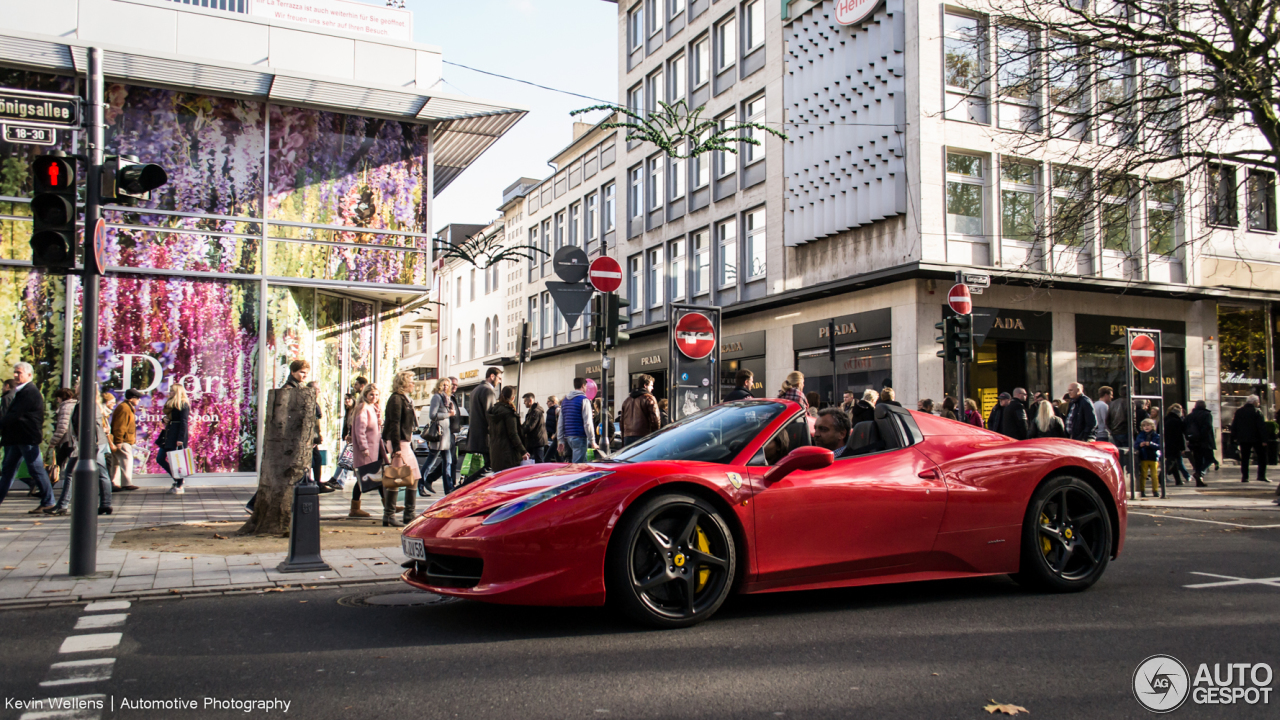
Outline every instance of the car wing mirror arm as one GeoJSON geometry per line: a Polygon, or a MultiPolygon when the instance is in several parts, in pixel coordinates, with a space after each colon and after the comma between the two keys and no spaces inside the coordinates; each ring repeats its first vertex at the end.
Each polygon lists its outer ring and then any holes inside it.
{"type": "Polygon", "coordinates": [[[800,471],[810,471],[828,467],[834,463],[834,453],[830,450],[817,446],[805,446],[794,449],[773,467],[768,470],[763,478],[764,484],[768,486],[782,479],[793,472],[800,471]]]}

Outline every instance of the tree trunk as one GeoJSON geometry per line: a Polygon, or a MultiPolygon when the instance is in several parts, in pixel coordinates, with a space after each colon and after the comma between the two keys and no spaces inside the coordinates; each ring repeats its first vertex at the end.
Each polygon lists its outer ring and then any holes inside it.
{"type": "Polygon", "coordinates": [[[304,476],[311,463],[313,440],[317,431],[317,397],[314,388],[286,388],[268,390],[267,413],[264,429],[264,445],[261,451],[261,468],[254,512],[250,519],[237,531],[238,535],[261,535],[288,536],[290,527],[292,506],[292,489],[304,476]]]}

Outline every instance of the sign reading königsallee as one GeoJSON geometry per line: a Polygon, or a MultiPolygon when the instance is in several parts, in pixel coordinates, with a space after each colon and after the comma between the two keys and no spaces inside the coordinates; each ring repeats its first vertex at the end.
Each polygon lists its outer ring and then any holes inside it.
{"type": "Polygon", "coordinates": [[[72,95],[30,92],[5,88],[0,88],[0,122],[9,121],[17,121],[26,124],[37,124],[71,128],[80,126],[80,98],[72,95]]]}

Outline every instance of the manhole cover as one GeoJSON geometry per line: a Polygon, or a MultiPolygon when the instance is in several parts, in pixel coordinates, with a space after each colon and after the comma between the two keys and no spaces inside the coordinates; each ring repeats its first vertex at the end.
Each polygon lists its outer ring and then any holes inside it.
{"type": "Polygon", "coordinates": [[[424,591],[395,591],[391,592],[369,593],[342,598],[337,602],[341,605],[352,607],[413,607],[438,605],[450,602],[455,599],[424,591]]]}

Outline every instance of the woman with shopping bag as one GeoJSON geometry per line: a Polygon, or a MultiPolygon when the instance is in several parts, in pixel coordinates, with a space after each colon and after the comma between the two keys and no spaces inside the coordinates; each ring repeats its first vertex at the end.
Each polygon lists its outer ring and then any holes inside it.
{"type": "Polygon", "coordinates": [[[526,450],[520,437],[518,415],[515,405],[516,387],[506,385],[501,392],[500,399],[490,408],[488,428],[491,467],[496,472],[518,466],[522,461],[530,459],[530,455],[526,450]]]}
{"type": "Polygon", "coordinates": [[[431,454],[424,477],[424,490],[428,493],[432,492],[430,479],[437,468],[441,468],[441,475],[445,492],[449,493],[453,491],[452,470],[452,452],[454,441],[450,420],[457,412],[452,400],[452,382],[447,378],[441,378],[437,383],[429,405],[428,411],[430,423],[427,430],[426,438],[431,454]]]}
{"type": "Polygon", "coordinates": [[[376,385],[368,384],[358,396],[352,411],[353,420],[350,437],[352,449],[352,464],[355,468],[357,480],[353,492],[349,517],[354,518],[370,517],[370,513],[361,509],[361,493],[381,489],[382,447],[382,427],[379,391],[376,385]]]}
{"type": "Polygon", "coordinates": [[[184,494],[183,480],[193,472],[193,455],[187,446],[188,438],[189,399],[183,386],[174,383],[169,390],[169,396],[163,407],[164,427],[157,439],[158,451],[156,461],[171,477],[173,485],[167,493],[179,495],[184,494]]]}
{"type": "Polygon", "coordinates": [[[406,371],[396,375],[393,381],[392,393],[386,404],[382,436],[391,472],[384,471],[384,491],[383,495],[384,511],[383,526],[400,527],[412,520],[415,513],[416,494],[413,490],[421,476],[412,447],[412,439],[416,424],[416,415],[409,394],[413,392],[414,376],[412,372],[406,371]],[[401,485],[386,483],[389,478],[412,481],[406,484],[403,523],[395,519],[396,499],[401,485]],[[400,477],[406,465],[408,469],[407,477],[400,477]]]}

